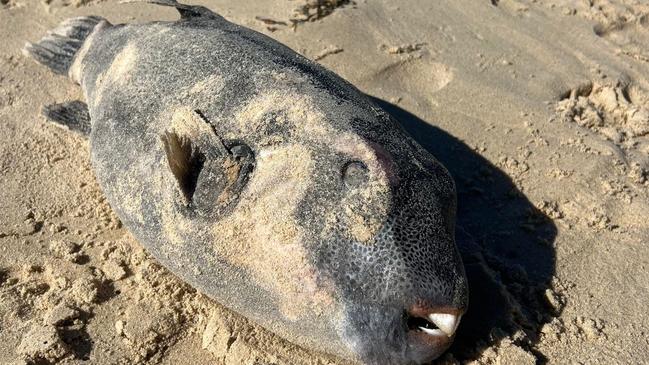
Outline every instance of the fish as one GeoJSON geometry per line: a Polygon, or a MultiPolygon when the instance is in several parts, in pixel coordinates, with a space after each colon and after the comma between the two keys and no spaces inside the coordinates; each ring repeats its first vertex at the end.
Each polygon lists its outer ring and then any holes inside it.
{"type": "Polygon", "coordinates": [[[182,4],[172,0],[150,0],[146,2],[177,9],[181,19],[140,24],[113,24],[98,15],[68,19],[37,42],[26,44],[23,52],[55,73],[66,76],[81,86],[85,99],[44,106],[43,113],[50,121],[88,138],[93,171],[108,202],[126,228],[162,265],[204,294],[289,341],[310,350],[365,364],[422,364],[438,357],[451,345],[461,319],[468,307],[468,283],[455,241],[456,185],[446,168],[407,134],[395,119],[361,91],[337,75],[265,35],[232,23],[205,7],[182,4]]]}

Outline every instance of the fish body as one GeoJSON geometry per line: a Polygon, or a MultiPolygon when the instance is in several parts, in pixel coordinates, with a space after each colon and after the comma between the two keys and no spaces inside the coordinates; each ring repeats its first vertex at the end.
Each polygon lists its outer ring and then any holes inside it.
{"type": "Polygon", "coordinates": [[[26,46],[26,52],[58,73],[67,73],[84,91],[88,109],[69,103],[46,107],[46,116],[75,130],[89,134],[92,164],[101,188],[125,226],[163,265],[205,294],[294,343],[318,351],[369,364],[418,364],[437,357],[450,345],[460,318],[468,306],[467,282],[454,239],[456,194],[453,180],[445,168],[401,129],[394,119],[348,82],[268,37],[232,23],[205,8],[157,0],[157,4],[175,6],[181,13],[180,21],[114,25],[96,16],[69,20],[38,43],[26,46]]]}

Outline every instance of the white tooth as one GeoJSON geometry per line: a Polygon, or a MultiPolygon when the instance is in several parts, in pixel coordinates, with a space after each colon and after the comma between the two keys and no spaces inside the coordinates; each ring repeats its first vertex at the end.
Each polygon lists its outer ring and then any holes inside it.
{"type": "Polygon", "coordinates": [[[459,323],[459,318],[455,315],[443,313],[434,313],[429,315],[430,322],[432,322],[449,337],[453,335],[455,332],[459,323]]]}
{"type": "Polygon", "coordinates": [[[442,336],[446,337],[447,335],[442,331],[438,329],[430,329],[423,327],[418,327],[419,329],[428,334],[434,336],[442,336]]]}

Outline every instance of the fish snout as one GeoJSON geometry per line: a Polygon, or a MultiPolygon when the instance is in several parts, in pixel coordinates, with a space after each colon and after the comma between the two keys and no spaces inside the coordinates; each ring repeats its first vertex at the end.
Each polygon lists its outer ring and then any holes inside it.
{"type": "Polygon", "coordinates": [[[441,356],[452,344],[459,324],[466,307],[412,305],[377,304],[370,305],[351,305],[345,318],[343,338],[348,347],[364,365],[398,365],[425,364],[441,356]]]}

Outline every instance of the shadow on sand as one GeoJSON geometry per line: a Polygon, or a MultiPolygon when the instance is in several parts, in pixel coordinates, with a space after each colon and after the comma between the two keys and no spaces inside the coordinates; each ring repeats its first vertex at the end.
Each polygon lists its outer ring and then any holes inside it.
{"type": "Polygon", "coordinates": [[[451,135],[397,106],[377,98],[371,99],[389,113],[426,149],[445,165],[455,179],[458,193],[458,209],[456,239],[463,258],[470,286],[470,303],[468,313],[464,316],[454,344],[450,351],[459,360],[469,360],[477,358],[487,347],[505,337],[513,336],[516,344],[534,353],[538,359],[538,363],[546,363],[543,355],[534,350],[541,327],[558,314],[547,302],[545,295],[555,270],[555,254],[553,243],[557,233],[556,226],[521,193],[506,174],[465,144],[451,135]]]}

